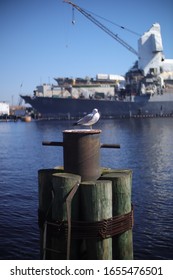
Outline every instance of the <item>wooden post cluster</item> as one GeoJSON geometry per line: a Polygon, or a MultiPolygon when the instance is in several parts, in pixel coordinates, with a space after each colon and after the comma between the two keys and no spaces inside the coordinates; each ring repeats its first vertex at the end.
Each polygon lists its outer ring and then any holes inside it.
{"type": "Polygon", "coordinates": [[[39,170],[38,174],[39,182],[39,221],[40,229],[41,257],[45,259],[89,259],[104,260],[121,259],[119,260],[133,259],[133,251],[132,228],[129,224],[128,216],[132,209],[131,202],[132,174],[131,170],[117,170],[100,167],[100,141],[99,137],[100,131],[86,130],[65,131],[64,136],[64,169],[62,168],[39,170]],[[127,218],[125,222],[118,222],[123,217],[127,218]],[[117,229],[118,224],[120,226],[124,225],[122,230],[117,229]]]}

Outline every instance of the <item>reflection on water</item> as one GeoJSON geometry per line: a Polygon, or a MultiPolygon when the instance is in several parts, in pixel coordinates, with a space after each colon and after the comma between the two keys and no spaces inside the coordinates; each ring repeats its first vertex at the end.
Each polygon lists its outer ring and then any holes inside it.
{"type": "MultiPolygon", "coordinates": [[[[121,145],[121,149],[101,149],[101,166],[117,168],[133,169],[133,184],[132,199],[134,206],[135,219],[134,232],[134,254],[136,259],[173,259],[173,148],[172,142],[173,136],[173,119],[169,118],[157,118],[159,119],[101,120],[94,127],[102,130],[101,139],[101,143],[112,143],[121,145]]],[[[63,165],[62,151],[62,147],[46,147],[41,145],[42,141],[62,141],[62,131],[66,129],[71,129],[73,124],[69,121],[64,122],[54,121],[40,121],[28,123],[0,123],[0,145],[1,149],[0,158],[1,165],[0,174],[0,195],[1,199],[0,208],[0,259],[39,259],[39,234],[37,222],[38,195],[37,190],[37,171],[42,168],[50,168],[59,165],[63,165]]]]}

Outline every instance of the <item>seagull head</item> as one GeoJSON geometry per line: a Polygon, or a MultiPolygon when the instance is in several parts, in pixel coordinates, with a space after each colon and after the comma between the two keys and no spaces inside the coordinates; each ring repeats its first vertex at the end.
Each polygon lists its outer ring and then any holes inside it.
{"type": "Polygon", "coordinates": [[[96,109],[93,109],[92,113],[94,114],[98,113],[98,109],[94,108],[96,109]]]}

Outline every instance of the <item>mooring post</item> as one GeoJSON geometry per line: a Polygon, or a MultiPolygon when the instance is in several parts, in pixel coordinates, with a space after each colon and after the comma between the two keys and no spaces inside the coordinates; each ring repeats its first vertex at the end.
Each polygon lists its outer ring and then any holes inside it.
{"type": "MultiPolygon", "coordinates": [[[[38,194],[39,198],[38,215],[38,219],[40,231],[40,254],[41,260],[43,257],[43,253],[44,255],[43,248],[43,236],[45,224],[45,222],[49,222],[52,221],[52,204],[53,192],[52,194],[53,188],[52,179],[52,175],[59,172],[62,172],[62,170],[58,168],[54,169],[42,169],[38,170],[38,194]]],[[[51,240],[50,236],[47,236],[47,246],[51,248],[51,240]]],[[[47,253],[47,257],[49,260],[50,256],[50,254],[48,251],[47,253]]]]}
{"type": "MultiPolygon", "coordinates": [[[[124,260],[129,259],[133,259],[133,242],[132,237],[133,213],[131,203],[132,174],[131,170],[116,170],[108,168],[100,168],[100,148],[120,148],[119,144],[100,144],[100,136],[101,130],[87,129],[80,129],[76,130],[67,130],[63,131],[63,142],[43,142],[43,145],[54,146],[63,146],[64,163],[63,174],[52,174],[53,194],[51,218],[52,228],[50,229],[51,241],[51,259],[86,259],[103,259],[107,260],[114,259],[124,260]]],[[[48,229],[49,227],[49,223],[47,223],[48,229]]]]}
{"type": "Polygon", "coordinates": [[[85,129],[80,129],[78,130],[67,130],[63,131],[64,163],[64,168],[65,172],[77,174],[81,176],[82,181],[90,180],[94,180],[98,179],[101,173],[100,170],[100,136],[101,130],[85,129]]]}
{"type": "Polygon", "coordinates": [[[81,194],[81,204],[82,220],[88,223],[88,233],[86,232],[87,236],[85,240],[86,246],[86,256],[88,260],[112,260],[112,238],[108,236],[105,236],[106,225],[102,224],[102,228],[99,227],[98,222],[103,221],[112,217],[112,182],[107,180],[103,181],[96,180],[98,181],[90,181],[82,182],[80,186],[81,194]],[[93,236],[91,232],[90,234],[91,227],[94,229],[93,236]]]}
{"type": "Polygon", "coordinates": [[[126,222],[126,225],[122,226],[124,227],[124,231],[120,234],[117,235],[112,238],[113,254],[113,259],[124,260],[132,260],[133,258],[133,237],[132,235],[133,217],[131,200],[132,178],[132,171],[130,170],[115,170],[109,171],[109,172],[105,170],[105,174],[99,178],[102,180],[111,180],[112,182],[112,192],[113,200],[112,198],[113,217],[127,215],[125,214],[129,214],[129,218],[126,222]]]}
{"type": "Polygon", "coordinates": [[[71,220],[79,220],[79,194],[80,193],[76,192],[73,199],[72,198],[71,206],[69,209],[69,217],[68,214],[68,209],[67,198],[69,194],[73,189],[76,184],[80,184],[81,180],[81,176],[69,173],[61,173],[57,174],[53,174],[52,178],[54,195],[52,206],[52,216],[53,226],[54,230],[52,231],[56,234],[52,234],[52,246],[54,253],[52,251],[52,259],[79,259],[78,250],[78,241],[72,239],[67,237],[70,233],[71,220]],[[67,226],[68,223],[68,228],[67,226]]]}
{"type": "MultiPolygon", "coordinates": [[[[55,169],[40,169],[42,170],[38,170],[38,188],[39,198],[38,215],[38,219],[40,231],[40,256],[42,260],[43,258],[43,235],[44,231],[45,221],[51,221],[52,217],[51,207],[52,199],[52,174],[57,172],[56,171],[55,169]]],[[[47,238],[47,243],[49,247],[51,242],[49,238],[47,238]]],[[[50,257],[47,254],[48,258],[50,257]]]]}

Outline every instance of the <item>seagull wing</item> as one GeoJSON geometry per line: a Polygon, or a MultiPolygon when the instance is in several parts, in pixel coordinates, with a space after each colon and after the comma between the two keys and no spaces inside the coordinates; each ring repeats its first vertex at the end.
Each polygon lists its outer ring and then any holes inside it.
{"type": "Polygon", "coordinates": [[[92,120],[93,116],[93,114],[89,114],[85,116],[78,121],[77,124],[82,125],[82,124],[86,124],[92,120]]]}

